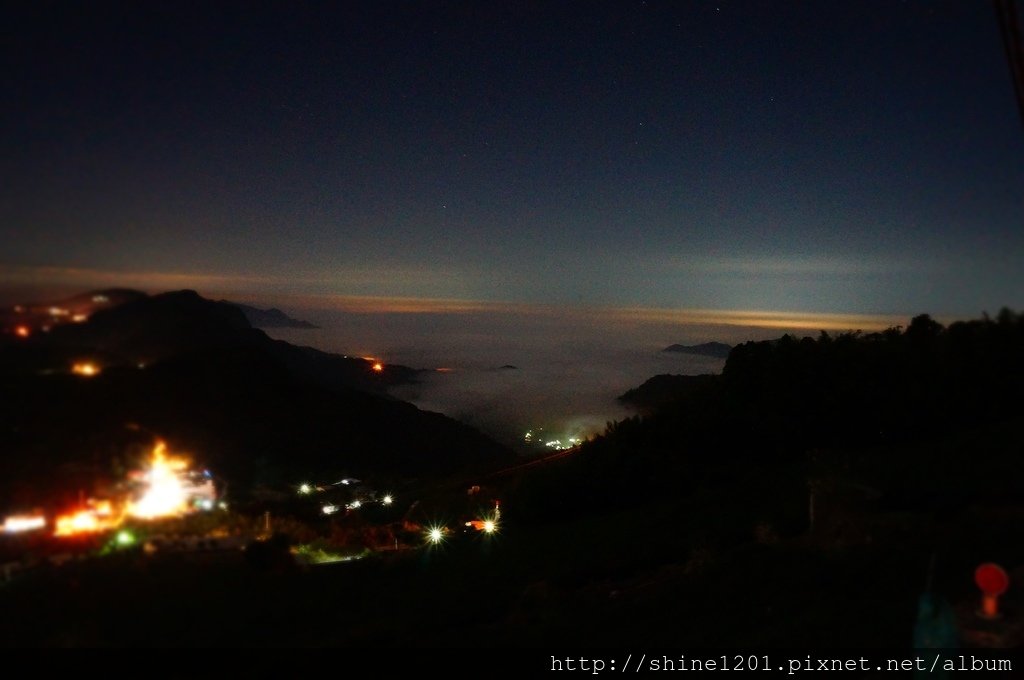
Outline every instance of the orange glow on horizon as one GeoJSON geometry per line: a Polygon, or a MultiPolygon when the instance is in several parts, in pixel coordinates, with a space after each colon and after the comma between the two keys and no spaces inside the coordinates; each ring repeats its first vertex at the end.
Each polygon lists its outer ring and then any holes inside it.
{"type": "Polygon", "coordinates": [[[383,365],[379,362],[375,362],[372,367],[372,370],[376,372],[382,372],[384,369],[383,365]]]}
{"type": "Polygon", "coordinates": [[[612,319],[636,322],[649,322],[688,325],[713,325],[793,330],[815,331],[820,330],[837,331],[860,330],[867,331],[882,330],[894,326],[908,324],[909,318],[900,316],[888,315],[824,313],[762,310],[705,310],[629,307],[608,309],[612,319]]]}
{"type": "Polygon", "coordinates": [[[28,338],[31,334],[29,327],[24,325],[20,325],[15,328],[15,334],[19,337],[24,338],[28,338]]]}
{"type": "MultiPolygon", "coordinates": [[[[861,330],[868,332],[908,324],[912,314],[905,315],[772,310],[743,310],[624,306],[584,306],[538,303],[441,298],[422,298],[378,296],[323,295],[295,295],[287,297],[294,303],[306,306],[325,307],[341,312],[376,314],[494,314],[552,318],[569,318],[589,321],[692,325],[712,325],[797,331],[836,331],[861,330]]],[[[933,318],[943,323],[956,319],[933,314],[933,318]]]]}

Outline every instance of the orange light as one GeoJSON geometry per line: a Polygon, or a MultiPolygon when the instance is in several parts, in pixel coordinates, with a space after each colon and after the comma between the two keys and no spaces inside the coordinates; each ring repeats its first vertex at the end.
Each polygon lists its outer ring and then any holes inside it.
{"type": "Polygon", "coordinates": [[[208,510],[213,504],[212,496],[205,498],[206,505],[193,505],[196,499],[202,499],[200,494],[212,489],[212,482],[206,481],[207,489],[189,479],[189,463],[184,457],[167,455],[165,442],[158,441],[154,447],[147,469],[139,472],[137,477],[143,486],[141,495],[135,498],[89,500],[87,505],[55,518],[53,535],[60,537],[114,530],[129,516],[147,520],[180,516],[196,511],[197,506],[208,510]]]}
{"type": "Polygon", "coordinates": [[[15,328],[15,334],[19,337],[24,338],[28,338],[31,333],[30,328],[24,325],[20,325],[15,328]]]}
{"type": "Polygon", "coordinates": [[[372,369],[376,372],[382,372],[384,368],[382,364],[379,362],[377,362],[373,364],[372,369]]]}
{"type": "Polygon", "coordinates": [[[465,523],[466,527],[471,527],[476,530],[489,534],[495,533],[499,527],[494,519],[487,519],[485,520],[472,520],[465,523]]]}
{"type": "Polygon", "coordinates": [[[153,450],[149,469],[145,472],[146,490],[142,497],[137,501],[129,504],[128,513],[141,519],[150,519],[183,515],[188,511],[188,497],[178,473],[187,469],[187,461],[178,457],[170,457],[166,455],[166,444],[160,440],[153,450]]]}
{"type": "Polygon", "coordinates": [[[86,377],[92,377],[100,373],[100,369],[96,364],[89,362],[79,362],[72,365],[72,373],[86,377]]]}
{"type": "Polygon", "coordinates": [[[55,521],[55,536],[62,537],[86,533],[94,533],[112,528],[117,523],[107,520],[102,520],[93,509],[83,509],[66,515],[58,516],[55,521]]]}

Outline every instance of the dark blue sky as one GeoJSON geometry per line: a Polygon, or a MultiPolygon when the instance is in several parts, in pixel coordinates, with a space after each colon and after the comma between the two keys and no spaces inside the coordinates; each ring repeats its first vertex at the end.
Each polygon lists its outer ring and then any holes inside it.
{"type": "Polygon", "coordinates": [[[437,299],[633,307],[855,313],[973,315],[1005,305],[1024,308],[1024,137],[994,12],[987,2],[822,2],[372,3],[355,10],[342,3],[244,3],[34,4],[5,22],[0,73],[6,98],[0,113],[0,273],[10,286],[121,284],[151,288],[184,287],[248,295],[363,296],[437,299]]]}

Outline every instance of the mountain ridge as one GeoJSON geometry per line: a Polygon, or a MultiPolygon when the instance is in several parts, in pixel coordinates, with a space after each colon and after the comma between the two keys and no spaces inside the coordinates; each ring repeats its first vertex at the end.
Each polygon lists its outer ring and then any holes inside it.
{"type": "Polygon", "coordinates": [[[729,354],[732,350],[732,346],[721,342],[712,341],[694,345],[673,344],[663,349],[663,352],[683,353],[721,358],[728,358],[729,354]]]}
{"type": "Polygon", "coordinates": [[[376,370],[372,361],[335,355],[273,339],[251,325],[239,308],[204,298],[194,291],[177,291],[138,299],[97,313],[84,322],[70,323],[23,338],[0,336],[0,391],[20,397],[0,414],[0,497],[30,502],[47,488],[71,492],[105,476],[128,438],[134,441],[158,436],[205,461],[237,489],[293,483],[304,478],[331,476],[343,471],[378,474],[388,478],[439,477],[485,469],[514,460],[512,453],[474,428],[437,413],[423,411],[388,394],[387,387],[416,379],[414,368],[388,365],[376,370]],[[76,363],[89,362],[95,369],[86,374],[73,369],[76,363]]]}

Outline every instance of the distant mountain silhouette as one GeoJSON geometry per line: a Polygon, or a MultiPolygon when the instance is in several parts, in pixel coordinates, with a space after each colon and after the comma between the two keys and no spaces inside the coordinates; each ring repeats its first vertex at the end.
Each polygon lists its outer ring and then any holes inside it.
{"type": "Polygon", "coordinates": [[[222,300],[220,302],[230,304],[242,310],[251,325],[258,328],[278,328],[315,329],[319,327],[309,322],[293,318],[277,308],[263,309],[239,303],[222,300]]]}
{"type": "Polygon", "coordinates": [[[65,324],[26,339],[0,338],[0,393],[19,396],[0,411],[0,499],[38,501],[42,489],[87,487],[109,470],[127,438],[144,436],[124,430],[127,423],[137,424],[149,439],[155,434],[193,454],[233,483],[237,494],[255,484],[277,484],[347,471],[393,477],[436,476],[489,467],[512,458],[512,454],[474,429],[439,414],[422,411],[385,393],[387,386],[414,379],[417,371],[392,364],[377,372],[365,359],[348,358],[274,340],[253,327],[238,306],[205,299],[192,290],[142,297],[96,313],[85,322],[65,324]],[[90,378],[70,374],[71,363],[92,360],[100,367],[100,374],[90,378]]]}
{"type": "Polygon", "coordinates": [[[719,376],[711,375],[699,375],[695,376],[662,374],[652,377],[638,387],[629,390],[616,398],[620,402],[635,407],[644,412],[653,412],[660,411],[683,398],[691,396],[699,390],[706,388],[717,380],[719,376]]]}
{"type": "MultiPolygon", "coordinates": [[[[722,437],[736,438],[745,433],[762,445],[771,440],[789,445],[824,446],[916,440],[928,432],[980,425],[1014,413],[1024,395],[1024,317],[1004,308],[997,318],[956,322],[945,328],[926,314],[914,317],[906,328],[892,328],[876,334],[846,333],[832,336],[823,331],[816,337],[784,336],[776,340],[743,343],[732,349],[718,382],[717,405],[700,425],[714,422],[722,437]]],[[[686,415],[690,433],[699,429],[691,414],[674,411],[668,418],[678,425],[686,415]]]]}
{"type": "Polygon", "coordinates": [[[7,369],[35,371],[59,368],[76,358],[92,353],[106,365],[148,365],[191,352],[233,349],[245,349],[264,352],[280,361],[294,376],[332,388],[351,388],[384,395],[387,387],[413,381],[417,372],[404,366],[390,365],[380,373],[372,371],[372,363],[360,358],[349,358],[272,339],[252,325],[241,308],[233,303],[207,300],[194,291],[185,290],[150,296],[142,296],[116,306],[99,310],[85,323],[69,323],[54,327],[51,332],[37,335],[29,346],[38,355],[34,360],[24,356],[16,356],[17,366],[8,365],[7,369]]]}
{"type": "Polygon", "coordinates": [[[729,354],[732,349],[730,345],[718,342],[709,342],[690,346],[678,344],[671,345],[662,351],[669,352],[683,353],[721,358],[728,358],[729,354]]]}

